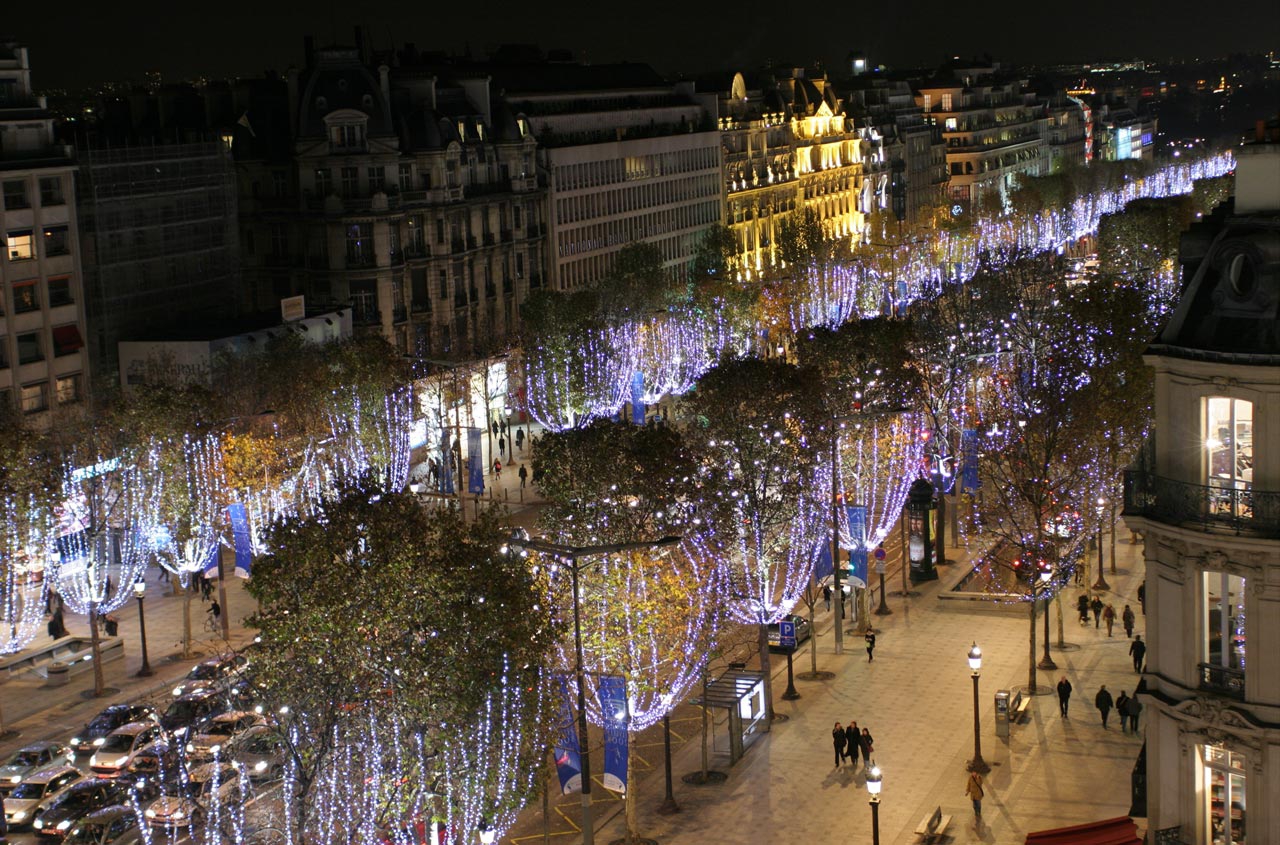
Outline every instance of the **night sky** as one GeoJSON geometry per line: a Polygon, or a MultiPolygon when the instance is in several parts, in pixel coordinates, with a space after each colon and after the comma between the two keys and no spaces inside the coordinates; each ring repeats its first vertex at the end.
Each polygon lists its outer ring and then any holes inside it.
{"type": "Polygon", "coordinates": [[[849,50],[862,50],[871,61],[897,67],[935,65],[953,54],[991,56],[1009,62],[1069,62],[1122,58],[1191,58],[1280,49],[1280,1],[1240,0],[1214,3],[1183,0],[1032,0],[964,3],[959,0],[760,2],[541,0],[472,2],[429,0],[375,0],[368,2],[273,0],[217,0],[209,2],[75,0],[61,7],[33,2],[6,2],[0,32],[29,44],[36,87],[82,87],[103,81],[137,79],[146,70],[159,70],[167,80],[204,76],[255,75],[301,62],[302,36],[314,33],[318,43],[353,43],[352,28],[358,24],[376,49],[411,40],[422,50],[470,51],[479,58],[499,44],[519,42],[569,48],[586,61],[644,60],[666,73],[695,73],[711,69],[753,67],[769,59],[799,65],[822,63],[836,72],[849,50]]]}

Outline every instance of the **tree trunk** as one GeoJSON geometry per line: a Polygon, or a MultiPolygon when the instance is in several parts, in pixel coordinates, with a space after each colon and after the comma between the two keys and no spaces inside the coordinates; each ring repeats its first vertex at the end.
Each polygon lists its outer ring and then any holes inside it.
{"type": "Polygon", "coordinates": [[[1060,590],[1056,598],[1057,616],[1057,624],[1058,646],[1062,650],[1065,646],[1064,617],[1063,610],[1063,601],[1062,590],[1060,590]]]}
{"type": "Polygon", "coordinates": [[[817,638],[816,627],[814,617],[814,608],[815,602],[809,605],[810,641],[811,667],[811,671],[816,679],[817,674],[817,638]]]}
{"type": "Polygon", "coordinates": [[[1111,496],[1110,521],[1110,554],[1111,556],[1110,569],[1112,575],[1117,575],[1116,560],[1116,527],[1115,496],[1111,496]]]}
{"type": "Polygon", "coordinates": [[[634,845],[639,841],[638,822],[638,812],[636,794],[638,790],[635,777],[634,764],[635,757],[634,744],[635,733],[628,728],[627,737],[627,754],[626,781],[624,797],[625,803],[625,816],[627,832],[627,841],[630,845],[634,845]]]}
{"type": "Polygon", "coordinates": [[[1037,658],[1036,651],[1037,646],[1036,615],[1036,601],[1028,602],[1030,610],[1029,617],[1030,621],[1029,664],[1029,681],[1028,685],[1030,694],[1034,694],[1036,683],[1037,658]]]}
{"type": "Polygon", "coordinates": [[[766,714],[763,731],[767,732],[771,730],[771,726],[774,716],[774,706],[773,701],[767,626],[762,623],[758,627],[758,643],[761,671],[763,675],[763,687],[765,702],[766,714]]]}
{"type": "MultiPolygon", "coordinates": [[[[188,659],[192,656],[191,641],[192,641],[191,612],[192,588],[194,585],[194,577],[192,576],[184,588],[183,607],[183,624],[184,628],[183,645],[183,658],[188,659]]],[[[181,581],[179,583],[181,587],[181,581]]]]}
{"type": "Polygon", "coordinates": [[[938,491],[935,524],[936,535],[934,539],[934,545],[936,564],[941,565],[947,563],[945,550],[946,528],[946,492],[938,491]]]}
{"type": "Polygon", "coordinates": [[[96,602],[90,602],[88,615],[90,631],[91,649],[94,674],[94,697],[102,697],[105,693],[105,683],[100,656],[100,638],[99,633],[96,602]]]}
{"type": "Polygon", "coordinates": [[[702,695],[700,700],[701,720],[701,744],[702,778],[703,784],[707,781],[709,769],[709,731],[708,722],[709,710],[706,701],[708,684],[707,671],[705,663],[702,672],[702,695]]]}

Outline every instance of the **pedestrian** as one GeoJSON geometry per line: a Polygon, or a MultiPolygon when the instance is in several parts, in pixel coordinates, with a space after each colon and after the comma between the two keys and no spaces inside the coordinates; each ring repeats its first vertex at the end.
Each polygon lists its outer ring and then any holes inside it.
{"type": "Polygon", "coordinates": [[[118,618],[111,614],[107,614],[103,616],[103,623],[106,635],[109,637],[116,637],[118,634],[118,626],[119,622],[118,618]]]}
{"type": "Polygon", "coordinates": [[[1113,604],[1107,603],[1103,612],[1103,620],[1106,624],[1108,637],[1112,637],[1113,633],[1113,628],[1116,618],[1116,613],[1113,604]]]}
{"type": "Polygon", "coordinates": [[[1131,609],[1130,605],[1126,604],[1121,616],[1123,625],[1125,629],[1126,637],[1131,639],[1133,636],[1133,631],[1136,619],[1134,614],[1131,609]]]}
{"type": "Polygon", "coordinates": [[[1100,711],[1103,728],[1106,728],[1110,712],[1114,704],[1114,701],[1111,695],[1106,689],[1104,684],[1095,697],[1095,707],[1100,711]]]}
{"type": "Polygon", "coordinates": [[[873,739],[868,729],[864,727],[861,731],[860,742],[860,746],[866,767],[869,769],[874,750],[873,745],[873,739]]]}
{"type": "Polygon", "coordinates": [[[1100,627],[1101,614],[1104,606],[1102,601],[1099,596],[1094,596],[1090,604],[1090,608],[1092,611],[1094,617],[1095,629],[1100,627]]]}
{"type": "Polygon", "coordinates": [[[207,601],[210,599],[212,588],[212,582],[203,572],[198,574],[200,588],[202,597],[202,601],[207,601]]]}
{"type": "Polygon", "coordinates": [[[516,447],[523,451],[524,445],[524,433],[523,429],[517,429],[515,436],[515,443],[516,447]]]}
{"type": "Polygon", "coordinates": [[[965,790],[965,795],[971,800],[976,823],[981,822],[982,808],[981,803],[985,795],[982,776],[979,772],[975,771],[970,774],[965,790]]]}
{"type": "Polygon", "coordinates": [[[866,649],[868,656],[868,662],[873,662],[873,654],[876,643],[876,634],[872,631],[868,631],[865,636],[866,649]]]}
{"type": "Polygon", "coordinates": [[[499,444],[500,454],[505,456],[505,452],[506,442],[505,437],[501,436],[499,438],[499,444]]]}
{"type": "Polygon", "coordinates": [[[1122,733],[1127,733],[1127,726],[1128,722],[1130,698],[1123,690],[1115,701],[1116,708],[1122,729],[1122,733]]]}
{"type": "Polygon", "coordinates": [[[856,770],[859,760],[859,754],[861,750],[861,735],[856,721],[851,721],[846,728],[846,754],[852,765],[856,770]]]}
{"type": "Polygon", "coordinates": [[[823,586],[823,597],[827,611],[831,611],[831,601],[832,595],[831,586],[828,584],[823,586]]]}
{"type": "Polygon", "coordinates": [[[1138,728],[1139,716],[1143,706],[1137,696],[1137,691],[1135,691],[1135,695],[1130,698],[1128,706],[1129,728],[1132,733],[1137,734],[1138,728]]]}
{"type": "Polygon", "coordinates": [[[523,489],[526,485],[526,481],[528,477],[528,471],[523,463],[519,465],[518,474],[520,482],[520,487],[523,489]]]}
{"type": "Polygon", "coordinates": [[[502,465],[500,459],[495,459],[493,463],[493,474],[495,478],[500,478],[501,474],[502,465]]]}
{"type": "Polygon", "coordinates": [[[846,743],[846,735],[844,730],[840,723],[836,722],[833,728],[832,735],[835,759],[835,768],[839,768],[843,760],[846,743]]]}
{"type": "Polygon", "coordinates": [[[500,432],[498,421],[496,419],[491,422],[491,430],[494,437],[498,436],[500,432]]]}
{"type": "Polygon", "coordinates": [[[214,599],[211,604],[211,605],[207,611],[215,622],[219,620],[221,611],[218,601],[214,599]]]}
{"type": "Polygon", "coordinates": [[[65,626],[64,613],[63,605],[59,604],[53,615],[51,622],[51,630],[50,632],[54,639],[59,639],[68,636],[69,633],[65,626]]]}
{"type": "Polygon", "coordinates": [[[1079,615],[1079,620],[1081,625],[1087,625],[1089,612],[1089,597],[1083,593],[1079,595],[1077,602],[1077,608],[1079,615]]]}
{"type": "Polygon", "coordinates": [[[1139,585],[1137,594],[1143,614],[1145,615],[1145,581],[1139,585]]]}
{"type": "Polygon", "coordinates": [[[1129,650],[1129,653],[1133,658],[1134,671],[1141,672],[1146,649],[1146,645],[1142,640],[1140,635],[1136,635],[1129,650]]]}
{"type": "Polygon", "coordinates": [[[500,431],[503,436],[507,435],[508,429],[508,425],[505,419],[500,419],[500,431]]]}
{"type": "Polygon", "coordinates": [[[1062,718],[1068,718],[1068,712],[1069,700],[1073,687],[1065,675],[1063,675],[1057,685],[1057,690],[1060,706],[1060,714],[1062,718]]]}

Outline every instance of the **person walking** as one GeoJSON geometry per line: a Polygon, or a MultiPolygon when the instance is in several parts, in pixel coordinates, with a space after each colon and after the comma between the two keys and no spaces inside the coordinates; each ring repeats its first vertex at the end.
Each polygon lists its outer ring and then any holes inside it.
{"type": "Polygon", "coordinates": [[[835,768],[840,768],[844,755],[846,743],[846,733],[840,722],[835,722],[832,732],[832,736],[835,759],[835,768]]]}
{"type": "Polygon", "coordinates": [[[1131,609],[1130,605],[1126,604],[1121,616],[1122,622],[1125,629],[1126,637],[1132,639],[1134,626],[1136,621],[1134,613],[1131,609]]]}
{"type": "Polygon", "coordinates": [[[519,467],[518,474],[521,489],[525,488],[528,476],[528,472],[523,462],[519,467]]]}
{"type": "Polygon", "coordinates": [[[851,721],[846,728],[846,753],[853,767],[856,769],[859,761],[859,755],[861,751],[861,735],[856,721],[851,721]]]}
{"type": "Polygon", "coordinates": [[[868,656],[868,662],[873,662],[873,654],[876,643],[876,634],[872,631],[868,631],[865,636],[866,649],[868,656]]]}
{"type": "Polygon", "coordinates": [[[1137,593],[1143,615],[1145,616],[1145,581],[1139,585],[1137,593]]]}
{"type": "Polygon", "coordinates": [[[1061,677],[1056,687],[1060,705],[1060,716],[1063,718],[1068,718],[1068,713],[1069,701],[1073,687],[1065,675],[1061,677]]]}
{"type": "Polygon", "coordinates": [[[1077,604],[1077,608],[1079,615],[1079,620],[1081,625],[1087,625],[1088,621],[1090,603],[1087,595],[1083,593],[1078,597],[1077,604]]]}
{"type": "Polygon", "coordinates": [[[1115,701],[1116,709],[1122,728],[1122,733],[1127,733],[1130,698],[1123,690],[1115,701]]]}
{"type": "Polygon", "coordinates": [[[981,823],[982,809],[982,801],[985,796],[982,774],[975,771],[970,773],[965,789],[965,795],[971,800],[976,824],[981,823]]]}
{"type": "Polygon", "coordinates": [[[499,444],[500,454],[505,455],[506,444],[506,440],[504,436],[499,436],[499,444]]]}
{"type": "Polygon", "coordinates": [[[1111,695],[1103,684],[1095,697],[1095,707],[1100,711],[1103,728],[1107,728],[1107,724],[1110,712],[1114,705],[1114,701],[1111,695]]]}
{"type": "Polygon", "coordinates": [[[221,611],[218,601],[214,599],[207,611],[211,616],[214,622],[218,621],[220,617],[221,611]]]}
{"type": "Polygon", "coordinates": [[[491,430],[494,437],[498,436],[500,432],[498,421],[496,419],[491,422],[491,430]]]}
{"type": "Polygon", "coordinates": [[[1146,645],[1142,640],[1140,635],[1136,635],[1129,650],[1129,653],[1133,658],[1134,671],[1141,672],[1146,649],[1146,645]]]}
{"type": "Polygon", "coordinates": [[[828,584],[823,586],[823,597],[826,609],[829,613],[831,609],[831,603],[832,593],[831,586],[828,584]]]}
{"type": "Polygon", "coordinates": [[[524,445],[524,429],[517,429],[514,438],[516,447],[520,449],[523,453],[524,445]]]}
{"type": "Polygon", "coordinates": [[[1135,689],[1135,694],[1129,699],[1128,708],[1129,728],[1132,733],[1137,734],[1139,718],[1143,705],[1137,697],[1137,692],[1135,689]]]}
{"type": "Polygon", "coordinates": [[[1110,638],[1113,634],[1113,627],[1116,620],[1116,612],[1112,603],[1107,603],[1103,612],[1103,621],[1105,622],[1107,630],[1107,636],[1110,638]]]}
{"type": "Polygon", "coordinates": [[[502,465],[500,459],[495,459],[493,463],[493,474],[495,478],[500,478],[501,476],[502,465]]]}
{"type": "Polygon", "coordinates": [[[863,756],[865,765],[868,769],[874,752],[873,739],[868,729],[864,727],[861,731],[860,740],[860,746],[863,756]]]}
{"type": "Polygon", "coordinates": [[[1104,606],[1102,601],[1099,596],[1094,596],[1090,604],[1090,608],[1093,614],[1096,629],[1100,627],[1101,614],[1104,606]]]}

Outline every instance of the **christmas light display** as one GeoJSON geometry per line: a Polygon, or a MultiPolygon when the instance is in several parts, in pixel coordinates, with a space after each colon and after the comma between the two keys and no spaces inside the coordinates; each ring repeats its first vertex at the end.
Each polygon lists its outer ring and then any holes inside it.
{"type": "Polygon", "coordinates": [[[13,654],[31,642],[40,631],[43,624],[48,590],[57,579],[59,558],[53,543],[55,525],[53,509],[33,495],[10,494],[0,498],[0,613],[0,654],[13,654]]]}
{"type": "Polygon", "coordinates": [[[371,473],[384,490],[401,490],[408,480],[410,454],[409,439],[413,413],[411,387],[405,386],[388,393],[378,406],[366,401],[353,389],[347,402],[330,411],[328,416],[332,439],[328,445],[335,479],[353,482],[371,473]]]}
{"type": "Polygon", "coordinates": [[[185,435],[181,442],[154,442],[143,458],[142,469],[149,477],[151,484],[159,488],[159,511],[152,532],[152,543],[157,560],[165,568],[179,577],[180,583],[187,585],[191,574],[205,570],[215,558],[222,543],[225,523],[226,487],[221,439],[213,433],[197,438],[185,435]]]}
{"type": "MultiPolygon", "coordinates": [[[[840,546],[848,550],[869,550],[883,542],[897,523],[905,503],[908,490],[923,466],[925,447],[919,416],[909,413],[899,413],[886,416],[869,415],[866,421],[847,424],[841,435],[840,458],[838,462],[837,490],[842,502],[866,507],[866,537],[855,537],[850,534],[847,510],[839,508],[840,546]]],[[[830,485],[829,468],[824,468],[825,484],[830,485]]]]}

